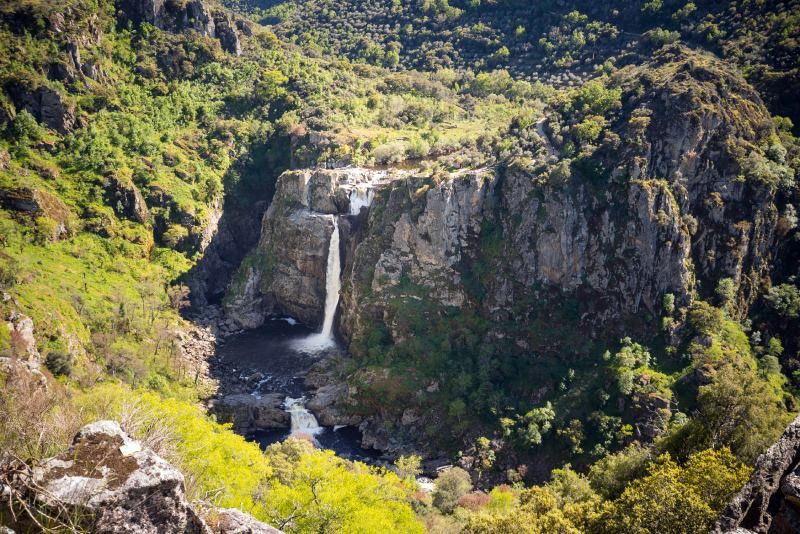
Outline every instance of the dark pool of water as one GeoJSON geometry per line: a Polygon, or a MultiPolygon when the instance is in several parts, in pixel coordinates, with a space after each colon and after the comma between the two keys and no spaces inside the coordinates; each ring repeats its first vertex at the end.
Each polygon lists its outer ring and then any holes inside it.
{"type": "Polygon", "coordinates": [[[293,350],[292,343],[312,334],[311,330],[299,323],[292,324],[284,319],[273,319],[265,322],[262,327],[244,332],[227,338],[218,349],[211,371],[224,387],[226,383],[231,383],[257,372],[264,374],[264,382],[258,386],[258,392],[263,393],[278,392],[294,397],[299,397],[307,391],[303,383],[302,376],[313,364],[318,357],[293,350]]]}

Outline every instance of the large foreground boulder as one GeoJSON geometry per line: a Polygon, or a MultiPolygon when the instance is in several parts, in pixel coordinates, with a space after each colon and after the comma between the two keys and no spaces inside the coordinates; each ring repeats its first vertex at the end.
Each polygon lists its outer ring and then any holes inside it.
{"type": "Polygon", "coordinates": [[[143,449],[139,443],[130,439],[114,421],[100,421],[84,427],[77,435],[71,447],[63,453],[46,461],[34,469],[33,481],[44,489],[43,499],[55,507],[59,503],[83,508],[93,516],[91,528],[92,532],[120,532],[203,533],[208,529],[187,502],[183,475],[176,469],[149,449],[143,449]]]}
{"type": "Polygon", "coordinates": [[[41,512],[37,517],[56,517],[73,527],[95,533],[161,534],[264,533],[275,534],[279,531],[240,512],[203,505],[196,510],[187,500],[183,475],[169,463],[125,434],[117,423],[112,421],[99,421],[86,426],[79,431],[69,449],[30,468],[17,461],[0,465],[0,494],[4,497],[0,509],[0,522],[20,532],[36,530],[38,526],[31,515],[24,513],[22,503],[41,512]]]}
{"type": "Polygon", "coordinates": [[[751,533],[788,534],[800,532],[800,415],[786,429],[778,441],[758,458],[754,471],[749,481],[741,491],[734,497],[712,529],[713,534],[746,534],[751,533]]]}

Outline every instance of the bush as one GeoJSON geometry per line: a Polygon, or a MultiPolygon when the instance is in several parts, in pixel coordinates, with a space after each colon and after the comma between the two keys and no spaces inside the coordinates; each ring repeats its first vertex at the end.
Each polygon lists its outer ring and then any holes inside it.
{"type": "Polygon", "coordinates": [[[722,278],[719,282],[715,292],[722,306],[729,306],[734,300],[737,292],[735,282],[730,278],[722,278]]]}
{"type": "Polygon", "coordinates": [[[290,438],[282,443],[269,446],[264,457],[273,467],[275,476],[270,482],[270,488],[265,500],[257,508],[277,526],[288,533],[335,532],[397,532],[422,533],[422,526],[416,519],[407,499],[413,489],[412,485],[404,484],[394,473],[368,467],[364,464],[348,462],[335,456],[333,452],[316,450],[310,442],[290,438]]]}
{"type": "Polygon", "coordinates": [[[608,508],[600,519],[603,531],[612,533],[657,532],[705,533],[722,508],[733,495],[747,480],[749,469],[737,461],[728,449],[708,450],[696,454],[681,468],[667,454],[649,468],[647,476],[630,484],[616,501],[608,508]]]}
{"type": "Polygon", "coordinates": [[[19,263],[16,259],[0,254],[0,289],[8,289],[15,285],[18,273],[19,273],[19,263]]]}
{"type": "Polygon", "coordinates": [[[170,224],[166,231],[163,233],[162,239],[165,245],[173,249],[178,249],[188,235],[188,230],[183,226],[176,224],[170,224]]]}
{"type": "Polygon", "coordinates": [[[620,451],[606,456],[593,464],[589,472],[588,478],[593,489],[606,499],[613,499],[619,496],[627,485],[632,481],[644,475],[649,462],[651,453],[649,449],[644,448],[637,444],[633,444],[620,451]]]}
{"type": "Polygon", "coordinates": [[[458,503],[459,499],[468,494],[472,488],[472,483],[469,473],[458,467],[453,467],[439,475],[435,483],[435,487],[432,496],[434,506],[444,513],[451,513],[458,503]]]}
{"type": "Polygon", "coordinates": [[[680,32],[676,31],[671,31],[661,28],[656,28],[646,34],[646,39],[656,46],[662,46],[673,43],[679,40],[681,36],[680,32]]]}
{"type": "Polygon", "coordinates": [[[11,132],[15,142],[19,144],[27,144],[39,141],[43,138],[45,129],[38,123],[31,113],[24,109],[16,115],[11,128],[11,132]]]}
{"type": "Polygon", "coordinates": [[[472,511],[478,511],[488,506],[491,500],[490,496],[482,492],[473,492],[460,497],[457,502],[457,506],[472,511]]]}
{"type": "Polygon", "coordinates": [[[55,351],[50,351],[45,358],[45,367],[55,376],[69,376],[72,372],[72,357],[68,354],[57,350],[55,351]]]}

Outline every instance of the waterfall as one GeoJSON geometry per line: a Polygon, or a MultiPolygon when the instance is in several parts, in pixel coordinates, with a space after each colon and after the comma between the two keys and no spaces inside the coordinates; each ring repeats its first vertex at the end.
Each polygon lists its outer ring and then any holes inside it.
{"type": "Polygon", "coordinates": [[[333,322],[339,299],[340,293],[340,274],[341,273],[339,244],[340,238],[337,217],[332,215],[333,225],[333,229],[330,240],[327,262],[326,275],[326,295],[323,325],[321,335],[328,339],[333,340],[332,332],[333,322]]]}
{"type": "Polygon", "coordinates": [[[295,347],[298,350],[306,352],[316,352],[334,345],[333,331],[333,323],[340,295],[340,271],[341,273],[339,246],[340,239],[337,218],[332,214],[333,226],[333,231],[330,239],[326,270],[326,291],[323,326],[321,332],[312,335],[298,342],[295,347]]]}
{"type": "Polygon", "coordinates": [[[359,215],[362,208],[366,208],[370,206],[374,197],[374,191],[370,186],[370,184],[358,184],[349,192],[350,210],[350,215],[359,215]]]}
{"type": "Polygon", "coordinates": [[[312,436],[312,437],[324,431],[324,428],[320,427],[315,417],[305,406],[305,397],[296,398],[286,397],[284,404],[284,408],[290,415],[290,435],[305,434],[312,436]]]}

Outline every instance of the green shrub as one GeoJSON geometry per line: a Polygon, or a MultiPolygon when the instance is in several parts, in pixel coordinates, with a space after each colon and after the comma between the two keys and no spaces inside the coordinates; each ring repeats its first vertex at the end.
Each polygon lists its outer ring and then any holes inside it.
{"type": "Polygon", "coordinates": [[[44,362],[47,369],[55,376],[68,376],[72,374],[72,357],[67,353],[56,350],[48,352],[44,362]]]}
{"type": "Polygon", "coordinates": [[[434,506],[444,513],[451,513],[455,508],[460,498],[469,493],[472,489],[472,483],[469,473],[458,467],[454,467],[445,471],[438,476],[435,483],[435,487],[432,496],[434,506]]]}

